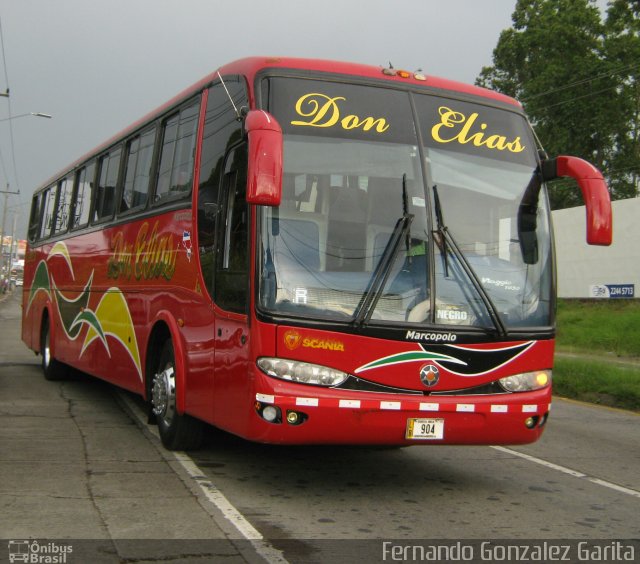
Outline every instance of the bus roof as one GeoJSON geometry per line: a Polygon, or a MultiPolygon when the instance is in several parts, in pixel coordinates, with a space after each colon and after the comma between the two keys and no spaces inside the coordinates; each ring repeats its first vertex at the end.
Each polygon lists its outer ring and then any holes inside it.
{"type": "MultiPolygon", "coordinates": [[[[304,70],[322,73],[329,73],[357,77],[362,77],[389,81],[393,83],[407,83],[464,94],[476,96],[512,105],[521,108],[520,104],[513,98],[497,92],[469,84],[423,74],[417,71],[407,71],[386,67],[318,59],[289,58],[283,57],[251,57],[232,62],[220,68],[221,74],[241,74],[247,76],[251,82],[257,73],[268,68],[275,68],[304,70]],[[400,72],[408,72],[407,78],[400,76],[400,72]]],[[[207,78],[211,80],[217,76],[215,72],[207,78]]]]}
{"type": "MultiPolygon", "coordinates": [[[[223,75],[241,75],[246,77],[248,83],[252,85],[257,74],[268,69],[287,69],[374,79],[397,84],[412,84],[416,86],[474,96],[488,100],[515,106],[520,110],[521,104],[513,98],[491,90],[469,84],[409,71],[354,63],[327,60],[284,57],[249,57],[234,61],[224,65],[182,91],[161,106],[155,109],[79,158],[42,184],[38,189],[45,188],[92,157],[104,151],[119,140],[126,137],[145,124],[154,120],[173,107],[197,93],[216,80],[219,72],[223,75]]],[[[249,101],[253,105],[253,98],[249,101]]]]}

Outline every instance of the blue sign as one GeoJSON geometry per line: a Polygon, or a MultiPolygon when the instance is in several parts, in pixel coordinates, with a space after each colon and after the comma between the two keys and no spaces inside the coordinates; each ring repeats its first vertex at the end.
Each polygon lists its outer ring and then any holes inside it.
{"type": "Polygon", "coordinates": [[[635,298],[635,284],[603,284],[601,285],[591,285],[591,297],[600,298],[635,298]]]}

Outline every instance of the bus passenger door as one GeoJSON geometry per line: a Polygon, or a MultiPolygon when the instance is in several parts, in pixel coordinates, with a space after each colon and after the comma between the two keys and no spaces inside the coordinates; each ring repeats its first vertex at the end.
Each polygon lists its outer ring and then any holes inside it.
{"type": "Polygon", "coordinates": [[[237,427],[239,422],[246,420],[241,414],[248,409],[246,400],[249,388],[249,337],[248,318],[249,296],[249,207],[246,201],[246,181],[247,149],[244,143],[230,151],[225,160],[220,203],[219,235],[214,282],[214,299],[216,306],[216,314],[213,410],[212,419],[217,426],[242,434],[244,430],[237,427]]]}

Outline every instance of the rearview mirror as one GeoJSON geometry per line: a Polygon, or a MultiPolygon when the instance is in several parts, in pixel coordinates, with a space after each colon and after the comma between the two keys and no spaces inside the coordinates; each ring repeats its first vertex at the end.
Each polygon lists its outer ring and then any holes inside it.
{"type": "Polygon", "coordinates": [[[612,243],[612,214],[610,198],[606,182],[598,169],[585,160],[576,157],[566,156],[560,156],[554,159],[543,161],[541,169],[544,181],[552,180],[561,177],[570,177],[576,180],[581,190],[586,210],[586,218],[587,244],[607,246],[612,243]]]}
{"type": "Polygon", "coordinates": [[[262,110],[253,110],[248,112],[245,118],[244,126],[248,139],[247,202],[251,204],[273,206],[279,206],[281,201],[282,189],[283,161],[283,142],[282,129],[274,117],[262,110]]]}

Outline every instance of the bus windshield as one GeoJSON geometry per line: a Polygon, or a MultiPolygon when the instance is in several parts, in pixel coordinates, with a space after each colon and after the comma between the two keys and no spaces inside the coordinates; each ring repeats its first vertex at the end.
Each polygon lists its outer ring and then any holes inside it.
{"type": "Polygon", "coordinates": [[[546,327],[550,324],[551,268],[547,199],[539,192],[535,143],[525,118],[513,111],[414,92],[305,79],[273,78],[268,80],[268,107],[282,125],[285,136],[283,195],[280,207],[261,207],[260,236],[259,303],[261,310],[278,315],[343,322],[419,326],[465,326],[492,330],[496,328],[546,327]],[[524,232],[519,214],[523,204],[532,204],[534,211],[524,232]],[[529,258],[524,257],[522,239],[529,242],[529,258]]]}

